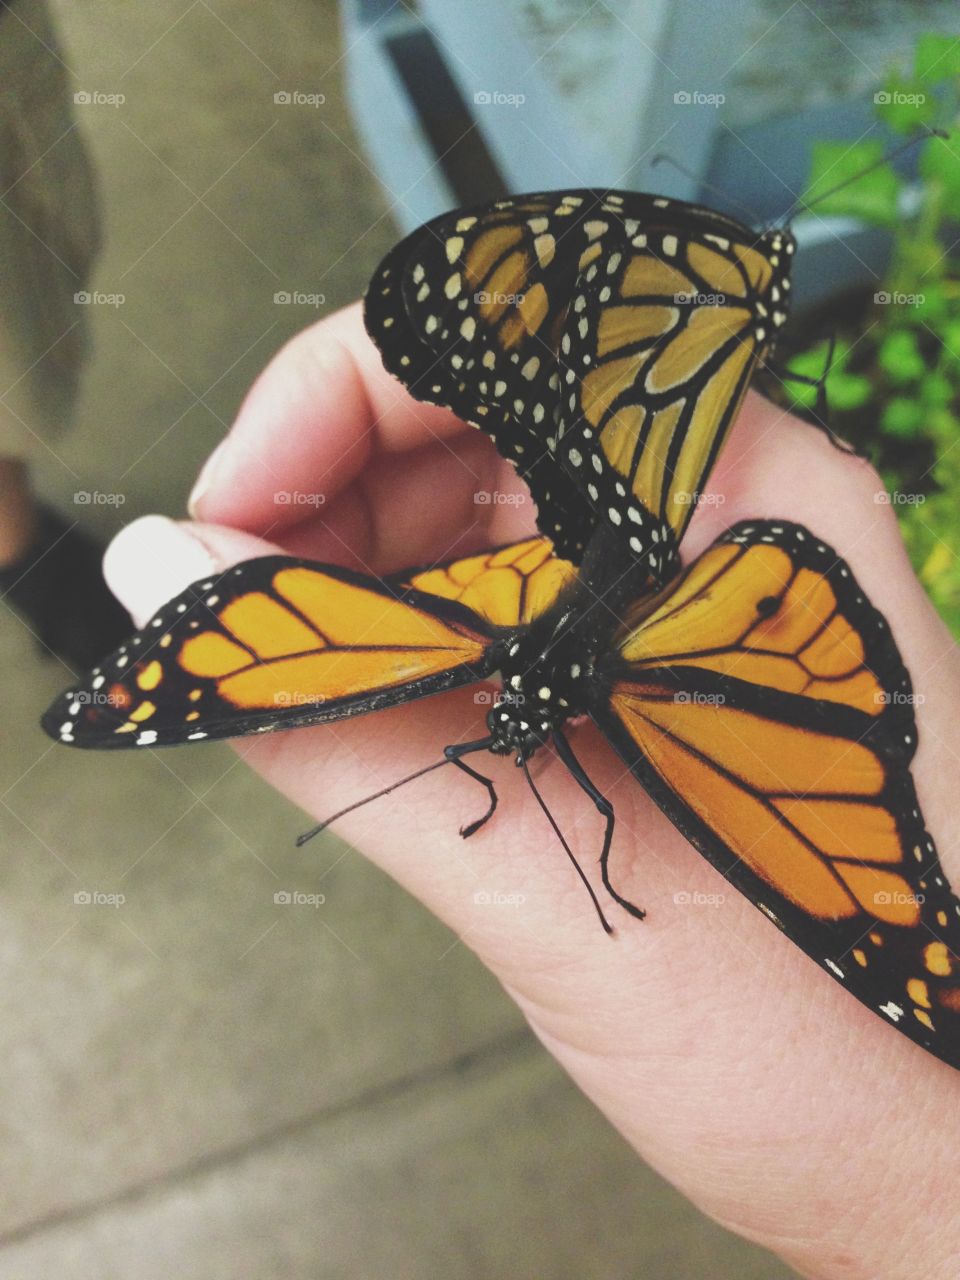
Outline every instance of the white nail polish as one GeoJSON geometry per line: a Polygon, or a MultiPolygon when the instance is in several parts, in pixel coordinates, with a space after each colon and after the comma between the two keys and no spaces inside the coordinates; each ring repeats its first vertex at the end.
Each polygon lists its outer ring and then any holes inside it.
{"type": "Polygon", "coordinates": [[[104,574],[110,588],[132,614],[137,625],[141,626],[168,600],[196,581],[219,571],[220,567],[211,552],[183,525],[161,515],[149,515],[133,522],[122,530],[109,546],[104,558],[104,574]]]}

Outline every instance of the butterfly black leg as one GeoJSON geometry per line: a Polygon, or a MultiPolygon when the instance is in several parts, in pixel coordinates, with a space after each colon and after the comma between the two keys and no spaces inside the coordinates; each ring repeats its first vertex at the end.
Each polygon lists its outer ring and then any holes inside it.
{"type": "Polygon", "coordinates": [[[484,739],[477,742],[448,746],[444,752],[446,759],[467,775],[483,785],[487,790],[490,800],[489,808],[480,818],[460,828],[460,835],[466,839],[473,835],[489,821],[497,808],[498,798],[492,780],[483,775],[464,762],[460,756],[489,747],[489,739],[484,739]]]}
{"type": "Polygon", "coordinates": [[[642,921],[647,913],[622,897],[613,887],[610,881],[608,864],[615,824],[615,816],[612,804],[598,789],[588,776],[563,733],[555,729],[553,737],[558,756],[577,783],[593,802],[606,821],[600,864],[603,884],[612,897],[630,914],[642,921]]]}

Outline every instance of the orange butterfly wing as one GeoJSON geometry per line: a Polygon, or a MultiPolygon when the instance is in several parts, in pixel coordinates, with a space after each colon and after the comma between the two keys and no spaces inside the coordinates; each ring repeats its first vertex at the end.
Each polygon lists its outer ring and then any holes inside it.
{"type": "Polygon", "coordinates": [[[594,717],[652,795],[691,842],[798,944],[862,1000],[924,1046],[960,1066],[960,905],[951,892],[921,816],[909,768],[917,740],[910,681],[884,619],[867,601],[846,565],[806,530],[776,521],[738,524],[701,556],[676,585],[634,611],[604,672],[610,703],[594,717]]]}
{"type": "Polygon", "coordinates": [[[374,710],[482,678],[490,673],[494,632],[481,616],[453,600],[409,590],[402,593],[386,583],[334,567],[279,556],[251,560],[190,588],[164,607],[147,626],[91,673],[83,685],[60,696],[42,719],[44,730],[63,743],[100,748],[163,745],[313,724],[374,710]]]}

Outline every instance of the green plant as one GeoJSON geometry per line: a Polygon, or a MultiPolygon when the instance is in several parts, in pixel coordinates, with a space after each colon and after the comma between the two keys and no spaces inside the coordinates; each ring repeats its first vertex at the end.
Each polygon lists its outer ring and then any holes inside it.
{"type": "MultiPolygon", "coordinates": [[[[893,241],[889,268],[881,287],[842,324],[825,384],[831,426],[874,458],[891,493],[913,561],[932,598],[956,634],[960,637],[960,260],[956,228],[960,197],[960,140],[932,136],[919,143],[918,181],[907,193],[891,162],[883,160],[883,143],[874,140],[851,144],[827,140],[815,143],[806,204],[854,177],[849,187],[818,199],[817,213],[843,215],[888,230],[893,241]]],[[[960,38],[926,33],[916,45],[912,76],[892,73],[875,99],[876,116],[892,131],[909,136],[924,126],[950,129],[960,118],[960,38]]],[[[822,377],[829,356],[828,343],[816,342],[790,361],[789,368],[810,378],[822,377]]],[[[817,389],[791,383],[787,402],[814,412],[817,389]]]]}

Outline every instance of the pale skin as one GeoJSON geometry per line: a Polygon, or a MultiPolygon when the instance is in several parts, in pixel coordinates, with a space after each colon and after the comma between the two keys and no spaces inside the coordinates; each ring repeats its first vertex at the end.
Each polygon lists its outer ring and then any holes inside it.
{"type": "MultiPolygon", "coordinates": [[[[496,781],[501,807],[488,826],[466,843],[456,833],[486,806],[483,789],[448,766],[342,820],[336,829],[443,919],[497,975],[542,1042],[644,1158],[722,1225],[777,1252],[803,1275],[823,1280],[955,1280],[960,1271],[960,1073],[925,1053],[855,1001],[786,939],[676,832],[589,724],[573,727],[570,738],[593,780],[616,806],[619,888],[649,913],[641,924],[604,897],[596,862],[603,827],[598,813],[546,750],[534,758],[535,777],[617,930],[609,940],[517,768],[485,755],[471,761],[496,781]],[[476,903],[482,889],[524,895],[519,908],[476,903]]],[[[485,439],[438,408],[417,404],[384,372],[354,306],[298,335],[263,372],[194,495],[192,525],[146,519],[125,530],[107,553],[107,578],[139,624],[189,582],[243,559],[280,550],[369,571],[391,570],[510,541],[535,530],[531,504],[476,504],[475,492],[521,493],[516,478],[485,439]],[[276,502],[278,492],[324,494],[324,503],[276,502]]],[[[845,557],[873,602],[887,615],[918,692],[919,749],[913,771],[924,813],[950,881],[960,886],[960,811],[956,805],[960,672],[957,650],[909,566],[890,506],[876,500],[883,487],[867,463],[837,452],[822,436],[751,394],[709,484],[718,501],[698,509],[683,548],[689,560],[737,518],[765,516],[801,521],[845,557]]],[[[317,819],[439,758],[444,745],[484,735],[483,712],[469,688],[344,723],[243,741],[238,747],[251,767],[317,819]]]]}

